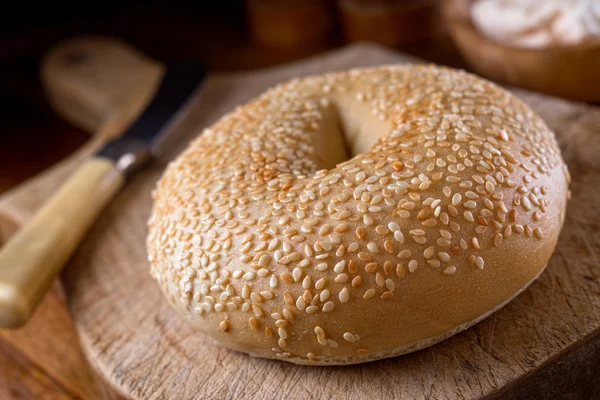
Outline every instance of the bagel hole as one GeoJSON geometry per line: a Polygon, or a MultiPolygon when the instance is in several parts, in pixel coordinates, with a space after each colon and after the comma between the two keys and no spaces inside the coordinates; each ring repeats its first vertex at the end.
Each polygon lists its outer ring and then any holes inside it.
{"type": "Polygon", "coordinates": [[[328,170],[335,168],[340,164],[362,154],[369,152],[377,141],[382,137],[389,135],[391,131],[391,125],[387,122],[380,121],[373,113],[369,105],[355,100],[339,97],[341,98],[330,98],[329,105],[321,107],[323,117],[319,125],[319,129],[312,132],[311,139],[319,168],[328,170]]]}

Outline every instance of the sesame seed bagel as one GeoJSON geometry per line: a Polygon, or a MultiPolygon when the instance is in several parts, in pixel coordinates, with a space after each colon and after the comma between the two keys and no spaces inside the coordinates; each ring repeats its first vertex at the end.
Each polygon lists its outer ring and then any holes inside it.
{"type": "Polygon", "coordinates": [[[429,346],[469,327],[509,302],[541,273],[554,250],[564,219],[568,194],[569,175],[552,132],[538,115],[508,91],[466,72],[436,66],[423,65],[364,68],[296,79],[279,85],[222,117],[189,144],[188,148],[167,166],[153,193],[154,204],[148,224],[147,247],[151,272],[171,305],[195,327],[227,347],[257,356],[310,365],[352,364],[394,356],[429,346]]]}

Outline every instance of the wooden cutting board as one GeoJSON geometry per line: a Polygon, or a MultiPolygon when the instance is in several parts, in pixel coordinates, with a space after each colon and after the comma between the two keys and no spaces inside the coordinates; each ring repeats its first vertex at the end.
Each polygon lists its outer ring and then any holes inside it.
{"type": "MultiPolygon", "coordinates": [[[[149,275],[144,243],[151,204],[150,192],[165,166],[202,129],[225,113],[276,83],[292,77],[359,66],[416,61],[408,57],[371,44],[357,44],[304,61],[255,72],[210,77],[197,96],[193,110],[182,119],[176,128],[183,138],[179,147],[133,179],[105,212],[78,250],[62,276],[70,308],[84,351],[94,366],[124,395],[137,399],[243,398],[262,399],[350,398],[464,399],[504,396],[511,398],[554,398],[567,393],[574,398],[592,398],[600,395],[600,281],[600,109],[518,90],[513,91],[532,106],[547,122],[557,135],[573,178],[566,222],[557,248],[545,272],[532,286],[503,309],[472,328],[430,348],[401,357],[349,367],[306,367],[254,358],[218,347],[212,340],[192,330],[172,311],[149,275]]],[[[83,156],[97,145],[97,140],[69,159],[0,200],[0,214],[15,225],[23,222],[49,193],[62,181],[83,156]]],[[[117,91],[100,93],[80,101],[79,107],[90,99],[101,99],[104,106],[95,107],[102,117],[118,109],[123,102],[117,91]]],[[[140,61],[139,69],[162,67],[123,46],[123,61],[108,65],[113,68],[132,60],[140,61]]],[[[91,42],[79,47],[83,52],[104,51],[91,42]]],[[[98,91],[105,90],[102,83],[96,82],[98,91]]],[[[128,73],[114,79],[131,79],[128,73]]],[[[108,76],[111,68],[100,69],[108,76]]]]}

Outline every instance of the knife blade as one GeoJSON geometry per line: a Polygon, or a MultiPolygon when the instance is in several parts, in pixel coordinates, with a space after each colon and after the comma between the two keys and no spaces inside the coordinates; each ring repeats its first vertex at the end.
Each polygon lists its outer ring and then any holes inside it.
{"type": "Polygon", "coordinates": [[[202,64],[191,62],[181,62],[167,69],[154,97],[137,120],[132,124],[122,136],[108,142],[97,152],[96,156],[113,160],[123,172],[131,172],[135,167],[139,167],[151,157],[158,157],[169,144],[171,136],[168,135],[168,129],[172,124],[186,108],[187,103],[205,78],[207,73],[207,68],[202,64]]]}
{"type": "Polygon", "coordinates": [[[194,96],[205,81],[208,71],[205,65],[193,62],[182,62],[167,68],[151,100],[140,115],[121,136],[105,143],[97,152],[86,159],[30,220],[25,223],[0,249],[0,328],[18,328],[26,323],[57,275],[101,212],[126,183],[126,178],[132,175],[149,161],[161,155],[166,147],[175,144],[170,129],[191,105],[194,96]]]}

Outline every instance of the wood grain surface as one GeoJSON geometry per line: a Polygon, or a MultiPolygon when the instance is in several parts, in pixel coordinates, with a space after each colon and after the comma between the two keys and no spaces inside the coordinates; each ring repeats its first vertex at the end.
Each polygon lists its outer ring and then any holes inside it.
{"type": "MultiPolygon", "coordinates": [[[[518,398],[529,388],[526,382],[548,376],[543,382],[560,382],[561,365],[576,355],[575,366],[588,361],[588,375],[598,371],[597,359],[600,324],[600,225],[600,161],[596,159],[600,151],[600,111],[596,108],[519,91],[514,91],[539,113],[556,132],[573,177],[572,197],[558,247],[545,273],[529,289],[500,311],[472,328],[433,347],[402,357],[349,367],[305,367],[254,358],[218,347],[208,338],[191,330],[169,307],[149,275],[144,244],[147,220],[151,205],[150,191],[168,161],[186,146],[187,142],[133,179],[102,216],[63,274],[63,281],[69,305],[84,351],[95,367],[124,394],[132,398],[312,398],[480,398],[484,396],[506,396],[518,398]]],[[[222,115],[276,83],[291,77],[357,66],[411,61],[407,57],[370,45],[355,45],[332,53],[301,62],[258,72],[212,77],[199,93],[197,104],[178,128],[189,139],[222,115]]],[[[13,204],[17,221],[27,217],[27,210],[13,204]]],[[[587,395],[595,396],[600,394],[590,385],[587,395]]],[[[547,394],[561,388],[547,384],[547,394]]],[[[0,205],[0,211],[5,210],[6,202],[0,205]]]]}
{"type": "MultiPolygon", "coordinates": [[[[47,294],[28,325],[18,330],[0,330],[0,399],[115,399],[114,392],[108,388],[107,383],[92,371],[82,352],[65,300],[62,285],[56,282],[47,294]]],[[[25,180],[65,157],[82,144],[89,135],[68,125],[57,117],[46,105],[34,104],[12,98],[0,88],[2,111],[2,130],[11,133],[0,135],[0,195],[9,192],[25,180]],[[32,149],[31,142],[36,143],[40,146],[32,149]]],[[[14,222],[0,218],[0,244],[15,230],[14,222]]],[[[9,79],[5,74],[3,79],[9,79]]]]}
{"type": "Polygon", "coordinates": [[[80,350],[79,341],[65,303],[64,293],[60,284],[57,282],[46,296],[30,322],[27,326],[18,330],[0,331],[0,399],[121,399],[101,376],[93,371],[80,350]]]}

